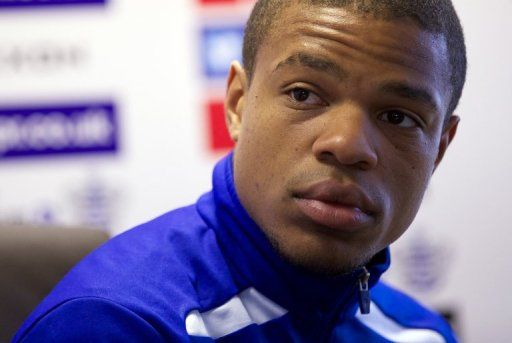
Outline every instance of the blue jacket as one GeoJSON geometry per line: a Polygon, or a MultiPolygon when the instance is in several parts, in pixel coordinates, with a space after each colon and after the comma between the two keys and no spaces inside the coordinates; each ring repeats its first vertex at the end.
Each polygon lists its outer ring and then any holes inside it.
{"type": "Polygon", "coordinates": [[[212,191],[202,196],[195,205],[175,210],[114,238],[92,253],[75,267],[29,317],[14,338],[14,342],[292,342],[455,342],[454,336],[444,320],[401,293],[378,281],[380,276],[389,266],[389,253],[387,249],[376,255],[366,268],[371,273],[367,285],[360,270],[348,276],[332,278],[310,275],[290,265],[277,255],[260,229],[244,210],[235,192],[231,153],[214,168],[212,191]],[[369,305],[370,314],[361,314],[361,309],[369,305]],[[371,305],[365,288],[370,287],[371,305]]]}

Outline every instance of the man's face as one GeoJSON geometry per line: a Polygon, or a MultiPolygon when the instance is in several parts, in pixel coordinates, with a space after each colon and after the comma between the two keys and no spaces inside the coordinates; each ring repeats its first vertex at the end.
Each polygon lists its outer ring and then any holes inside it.
{"type": "Polygon", "coordinates": [[[458,118],[454,117],[443,125],[451,94],[445,39],[424,31],[408,20],[387,21],[358,15],[347,9],[293,5],[282,11],[278,24],[259,49],[250,86],[245,71],[237,64],[232,65],[226,101],[229,129],[236,142],[234,161],[235,184],[242,204],[282,255],[293,263],[321,273],[337,274],[349,271],[366,263],[371,257],[397,239],[408,227],[416,214],[430,177],[455,133],[458,118]]]}

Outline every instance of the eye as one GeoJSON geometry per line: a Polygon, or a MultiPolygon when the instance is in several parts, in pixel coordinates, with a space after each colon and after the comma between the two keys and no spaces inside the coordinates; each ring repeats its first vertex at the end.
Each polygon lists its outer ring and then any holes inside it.
{"type": "Polygon", "coordinates": [[[311,93],[307,90],[299,88],[298,88],[291,90],[291,94],[294,100],[299,102],[303,102],[307,100],[310,96],[311,93]]]}
{"type": "Polygon", "coordinates": [[[288,93],[288,94],[295,103],[297,103],[307,105],[325,105],[325,102],[317,95],[313,92],[304,88],[297,87],[293,89],[288,93]]]}
{"type": "Polygon", "coordinates": [[[389,123],[397,126],[407,128],[411,128],[420,126],[417,120],[412,118],[411,115],[406,114],[402,111],[396,110],[392,110],[381,113],[379,116],[379,119],[389,123]]]}

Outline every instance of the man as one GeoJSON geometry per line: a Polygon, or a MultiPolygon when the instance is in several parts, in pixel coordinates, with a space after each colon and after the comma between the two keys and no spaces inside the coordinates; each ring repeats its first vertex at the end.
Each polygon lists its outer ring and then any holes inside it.
{"type": "Polygon", "coordinates": [[[464,39],[458,18],[449,0],[423,1],[401,0],[259,0],[249,19],[244,42],[244,67],[235,62],[231,67],[225,104],[229,131],[236,144],[236,149],[215,167],[212,191],[202,196],[194,206],[178,209],[111,240],[78,265],[28,319],[15,338],[15,342],[104,342],[182,342],[455,342],[451,329],[440,317],[378,280],[389,265],[388,247],[408,228],[416,213],[429,180],[455,134],[459,118],[453,115],[463,89],[466,67],[464,39]]]}

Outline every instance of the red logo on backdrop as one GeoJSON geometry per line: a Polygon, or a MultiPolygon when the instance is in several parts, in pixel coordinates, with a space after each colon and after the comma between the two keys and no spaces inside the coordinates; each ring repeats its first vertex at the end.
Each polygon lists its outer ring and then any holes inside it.
{"type": "Polygon", "coordinates": [[[212,100],[207,105],[207,121],[209,124],[209,146],[211,150],[216,151],[227,150],[231,149],[234,145],[234,143],[229,135],[228,131],[226,127],[225,118],[224,104],[222,100],[212,100]]]}

